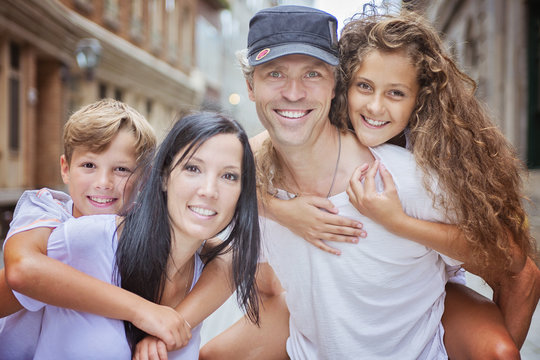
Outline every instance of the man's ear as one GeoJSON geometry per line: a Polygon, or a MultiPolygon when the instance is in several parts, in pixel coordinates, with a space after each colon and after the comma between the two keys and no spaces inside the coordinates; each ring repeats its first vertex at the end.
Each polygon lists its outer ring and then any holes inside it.
{"type": "Polygon", "coordinates": [[[61,173],[62,179],[64,183],[64,184],[69,185],[69,164],[65,156],[66,155],[61,155],[60,159],[61,173]]]}
{"type": "Polygon", "coordinates": [[[251,101],[255,101],[254,95],[254,91],[253,87],[247,79],[246,80],[246,84],[248,91],[248,96],[251,101]]]}

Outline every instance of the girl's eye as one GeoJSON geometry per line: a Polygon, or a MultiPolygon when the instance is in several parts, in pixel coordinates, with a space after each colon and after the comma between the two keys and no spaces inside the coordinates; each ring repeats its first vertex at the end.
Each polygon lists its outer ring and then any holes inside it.
{"type": "Polygon", "coordinates": [[[390,93],[391,96],[398,97],[402,97],[406,95],[402,92],[403,91],[398,90],[391,90],[390,93]]]}
{"type": "Polygon", "coordinates": [[[185,170],[189,172],[193,172],[195,173],[200,172],[199,168],[198,167],[194,165],[186,164],[184,167],[185,170]]]}
{"type": "Polygon", "coordinates": [[[227,173],[223,175],[223,179],[224,178],[227,180],[233,181],[237,181],[239,177],[238,174],[232,173],[227,173]]]}
{"type": "Polygon", "coordinates": [[[82,164],[83,169],[84,168],[91,169],[95,168],[95,165],[91,163],[86,163],[82,164]]]}

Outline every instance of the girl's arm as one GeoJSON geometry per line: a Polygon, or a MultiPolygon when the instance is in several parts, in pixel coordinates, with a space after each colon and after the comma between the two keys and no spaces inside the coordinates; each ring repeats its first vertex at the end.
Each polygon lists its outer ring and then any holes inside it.
{"type": "MultiPolygon", "coordinates": [[[[356,169],[351,179],[347,192],[351,202],[363,215],[382,225],[389,231],[397,235],[419,243],[435,250],[440,253],[462,262],[475,273],[481,271],[481,266],[472,255],[467,240],[461,231],[454,225],[425,221],[407,215],[402,208],[392,176],[384,166],[376,160],[364,176],[361,168],[356,169]],[[375,187],[375,176],[378,169],[384,186],[383,192],[378,193],[375,187]],[[364,178],[364,185],[360,182],[364,178]]],[[[520,272],[524,265],[525,259],[517,249],[513,255],[513,262],[511,270],[516,273],[520,272]]]]}
{"type": "Polygon", "coordinates": [[[261,212],[262,215],[279,223],[320,249],[336,255],[340,255],[341,251],[328,245],[325,241],[357,243],[359,238],[363,238],[367,235],[363,228],[362,223],[348,218],[337,215],[338,211],[329,199],[313,196],[300,196],[290,200],[282,200],[268,195],[266,201],[261,212]]]}
{"type": "Polygon", "coordinates": [[[169,307],[156,304],[114,285],[101,281],[47,256],[47,242],[50,232],[49,228],[36,228],[12,236],[5,246],[4,251],[6,278],[9,286],[14,290],[22,294],[52,305],[95,314],[106,317],[129,321],[139,328],[162,339],[172,348],[183,342],[186,325],[184,319],[175,311],[169,307]]]}

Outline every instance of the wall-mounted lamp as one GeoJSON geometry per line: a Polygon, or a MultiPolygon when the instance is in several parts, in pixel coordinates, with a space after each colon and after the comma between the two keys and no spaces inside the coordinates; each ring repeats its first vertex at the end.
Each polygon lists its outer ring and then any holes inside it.
{"type": "Polygon", "coordinates": [[[98,66],[100,60],[102,48],[98,40],[93,38],[84,38],[77,43],[77,47],[75,51],[76,60],[78,65],[81,70],[85,71],[88,80],[92,80],[93,78],[95,68],[98,66]]]}

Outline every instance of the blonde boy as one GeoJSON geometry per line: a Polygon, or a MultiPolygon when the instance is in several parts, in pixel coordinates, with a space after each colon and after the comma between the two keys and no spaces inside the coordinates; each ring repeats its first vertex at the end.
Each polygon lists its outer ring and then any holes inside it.
{"type": "MultiPolygon", "coordinates": [[[[64,153],[60,159],[62,179],[68,187],[70,196],[64,193],[47,189],[27,191],[20,197],[8,234],[4,243],[6,271],[5,277],[3,268],[0,273],[0,315],[4,316],[13,313],[15,309],[19,311],[0,320],[0,359],[25,359],[33,357],[41,325],[42,311],[32,312],[22,308],[6,284],[6,279],[12,284],[27,284],[39,290],[39,285],[24,277],[27,272],[17,269],[32,267],[41,271],[48,271],[47,261],[55,261],[46,257],[47,242],[50,234],[56,226],[70,218],[88,215],[118,213],[130,197],[133,184],[133,174],[137,168],[137,164],[155,148],[156,140],[153,129],[143,116],[128,105],[112,99],[103,99],[82,108],[73,114],[64,127],[64,153]]],[[[52,292],[56,289],[46,289],[52,292]]]]}

